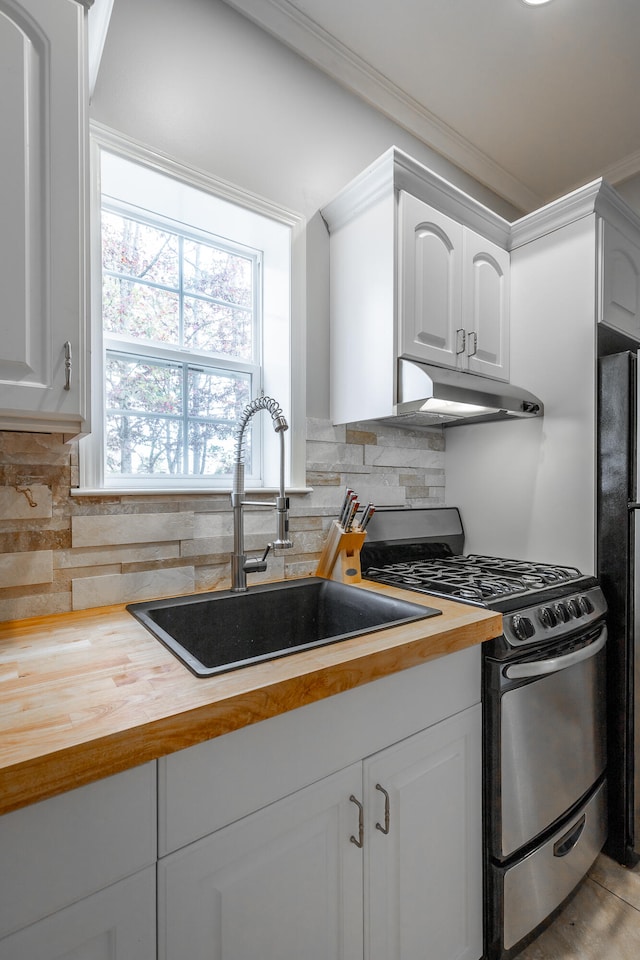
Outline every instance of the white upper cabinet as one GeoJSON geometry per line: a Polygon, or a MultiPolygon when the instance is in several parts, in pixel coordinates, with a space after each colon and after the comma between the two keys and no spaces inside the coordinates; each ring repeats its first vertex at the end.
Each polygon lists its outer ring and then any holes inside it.
{"type": "Polygon", "coordinates": [[[399,353],[403,356],[456,367],[461,348],[463,227],[412,195],[401,190],[399,204],[399,260],[401,275],[399,286],[400,306],[399,353]]]}
{"type": "Polygon", "coordinates": [[[399,260],[400,268],[399,355],[505,380],[509,378],[509,256],[507,251],[408,193],[399,191],[399,260]]]}
{"type": "Polygon", "coordinates": [[[506,250],[465,228],[463,248],[463,316],[465,335],[465,350],[463,354],[463,367],[474,373],[509,381],[510,287],[510,255],[506,250]]]}
{"type": "Polygon", "coordinates": [[[466,194],[394,147],[347,186],[322,212],[330,234],[330,316],[331,417],[337,423],[392,417],[399,401],[398,368],[402,358],[509,381],[509,330],[510,224],[466,194]]]}
{"type": "Polygon", "coordinates": [[[601,250],[602,290],[601,321],[607,326],[640,341],[640,234],[635,243],[608,222],[603,221],[601,250]]]}
{"type": "Polygon", "coordinates": [[[0,0],[0,118],[2,126],[2,179],[0,183],[0,286],[2,290],[0,358],[0,428],[72,433],[86,432],[88,425],[87,342],[85,325],[87,308],[85,201],[86,125],[85,9],[76,0],[0,0]]]}

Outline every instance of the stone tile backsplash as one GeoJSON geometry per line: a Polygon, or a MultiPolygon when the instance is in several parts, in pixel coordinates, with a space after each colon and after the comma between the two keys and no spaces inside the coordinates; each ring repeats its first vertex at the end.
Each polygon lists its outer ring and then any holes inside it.
{"type": "MultiPolygon", "coordinates": [[[[103,497],[71,495],[70,489],[77,485],[78,443],[65,444],[63,436],[0,431],[0,621],[212,589],[229,587],[229,555],[232,549],[232,519],[228,494],[122,496],[110,494],[103,497]]],[[[444,503],[444,435],[440,430],[406,431],[386,425],[358,424],[336,427],[326,420],[307,420],[307,483],[313,492],[291,495],[292,549],[269,558],[268,573],[252,577],[250,582],[313,575],[327,531],[339,508],[346,486],[356,489],[362,500],[382,506],[430,506],[444,503]]],[[[246,550],[259,553],[274,532],[273,512],[247,508],[245,520],[246,550]]]]}

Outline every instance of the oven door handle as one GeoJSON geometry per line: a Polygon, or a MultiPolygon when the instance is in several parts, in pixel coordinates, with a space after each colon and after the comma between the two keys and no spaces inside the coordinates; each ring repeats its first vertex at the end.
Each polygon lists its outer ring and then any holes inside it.
{"type": "Polygon", "coordinates": [[[539,661],[530,661],[512,664],[507,667],[504,672],[507,679],[516,679],[533,678],[546,675],[575,665],[593,657],[604,647],[607,641],[607,627],[603,626],[598,638],[589,645],[574,652],[557,657],[539,661]]]}

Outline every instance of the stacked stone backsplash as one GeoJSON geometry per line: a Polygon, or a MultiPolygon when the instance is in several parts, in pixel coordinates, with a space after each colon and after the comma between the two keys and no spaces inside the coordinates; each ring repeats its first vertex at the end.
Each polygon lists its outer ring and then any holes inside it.
{"type": "MultiPolygon", "coordinates": [[[[78,443],[65,443],[61,435],[0,432],[0,622],[155,597],[229,587],[229,555],[233,549],[232,518],[228,493],[188,495],[108,496],[71,496],[70,489],[78,485],[78,443]]],[[[264,580],[313,575],[330,524],[335,517],[347,486],[355,489],[363,501],[382,505],[424,506],[444,503],[444,436],[440,430],[410,431],[370,423],[335,427],[325,420],[307,420],[307,483],[312,493],[291,495],[291,532],[294,548],[271,556],[264,580]]],[[[275,532],[273,510],[247,508],[245,516],[246,549],[257,555],[275,532]]]]}

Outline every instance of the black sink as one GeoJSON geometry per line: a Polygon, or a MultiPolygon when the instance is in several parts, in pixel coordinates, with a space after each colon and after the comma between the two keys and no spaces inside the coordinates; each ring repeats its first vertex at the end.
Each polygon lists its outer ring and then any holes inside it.
{"type": "Polygon", "coordinates": [[[245,594],[225,591],[130,604],[126,608],[137,619],[196,675],[203,677],[235,669],[258,662],[333,643],[361,634],[437,615],[442,611],[321,578],[306,578],[252,586],[245,594]]]}

